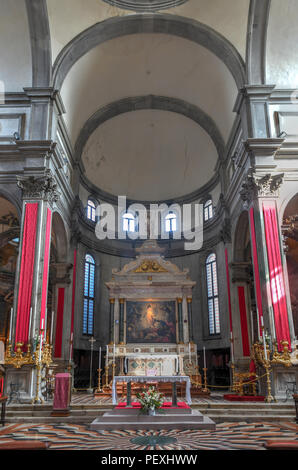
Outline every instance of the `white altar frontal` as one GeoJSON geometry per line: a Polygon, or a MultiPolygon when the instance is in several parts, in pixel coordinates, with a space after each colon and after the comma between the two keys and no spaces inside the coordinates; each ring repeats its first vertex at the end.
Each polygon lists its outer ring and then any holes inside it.
{"type": "Polygon", "coordinates": [[[106,350],[106,368],[113,369],[113,376],[157,377],[190,376],[198,374],[197,347],[193,341],[192,296],[192,290],[196,283],[190,279],[188,270],[181,270],[174,264],[164,259],[163,251],[155,241],[146,241],[137,251],[136,259],[127,264],[120,270],[113,269],[111,281],[106,283],[109,293],[110,308],[109,317],[109,343],[106,350]]]}

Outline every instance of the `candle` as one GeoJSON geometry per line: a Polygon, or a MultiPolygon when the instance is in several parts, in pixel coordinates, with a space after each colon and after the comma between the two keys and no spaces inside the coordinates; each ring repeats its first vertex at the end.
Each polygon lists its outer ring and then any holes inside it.
{"type": "Polygon", "coordinates": [[[254,331],[253,316],[253,312],[251,309],[251,344],[255,343],[254,342],[254,331]]]}
{"type": "Polygon", "coordinates": [[[70,346],[70,354],[69,361],[71,361],[72,355],[73,338],[73,332],[71,333],[70,346]]]}
{"type": "Polygon", "coordinates": [[[40,338],[39,342],[40,340],[39,349],[39,362],[41,362],[41,358],[42,344],[42,334],[40,334],[40,338]]]}
{"type": "Polygon", "coordinates": [[[101,369],[101,347],[100,345],[99,352],[99,369],[101,369]]]}
{"type": "Polygon", "coordinates": [[[205,346],[203,347],[204,361],[204,368],[206,368],[206,359],[205,346]]]}
{"type": "Polygon", "coordinates": [[[108,364],[108,359],[109,355],[108,344],[106,347],[106,367],[108,364]]]}
{"type": "Polygon", "coordinates": [[[233,334],[231,331],[231,360],[233,364],[234,362],[234,349],[233,338],[233,334]]]}
{"type": "Polygon", "coordinates": [[[259,319],[258,310],[257,312],[257,320],[258,334],[258,340],[260,340],[260,328],[259,319]]]}
{"type": "Polygon", "coordinates": [[[50,344],[54,343],[53,342],[53,329],[54,315],[54,311],[52,311],[51,324],[50,339],[50,344]]]}
{"type": "Polygon", "coordinates": [[[32,306],[30,309],[29,323],[28,336],[28,341],[30,341],[31,335],[31,328],[32,312],[32,306]]]}
{"type": "Polygon", "coordinates": [[[263,339],[264,351],[265,359],[267,362],[267,353],[266,340],[264,330],[263,331],[263,339]]]}
{"type": "Polygon", "coordinates": [[[115,363],[115,344],[114,342],[113,349],[113,363],[115,363]]]}
{"type": "Polygon", "coordinates": [[[45,317],[45,336],[46,336],[47,322],[47,312],[46,310],[45,317]]]}
{"type": "Polygon", "coordinates": [[[11,344],[12,335],[12,331],[13,315],[13,308],[11,308],[10,317],[10,330],[9,337],[9,341],[11,344]]]}
{"type": "Polygon", "coordinates": [[[189,351],[189,362],[191,362],[191,351],[190,342],[188,346],[190,347],[188,347],[189,351]]]}

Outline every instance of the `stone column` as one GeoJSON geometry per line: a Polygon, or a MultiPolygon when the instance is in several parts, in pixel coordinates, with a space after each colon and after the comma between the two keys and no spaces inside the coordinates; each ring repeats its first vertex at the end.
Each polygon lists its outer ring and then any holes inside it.
{"type": "MultiPolygon", "coordinates": [[[[252,245],[252,252],[254,259],[254,280],[256,297],[259,319],[263,316],[265,329],[269,331],[274,340],[276,337],[276,320],[274,311],[277,307],[277,303],[272,290],[273,274],[269,269],[269,260],[271,246],[268,239],[268,226],[266,231],[264,216],[264,211],[268,204],[272,207],[277,219],[276,200],[279,196],[279,189],[283,182],[283,174],[274,173],[274,169],[277,167],[274,157],[276,153],[282,144],[283,139],[249,139],[246,143],[246,148],[249,153],[252,165],[255,169],[250,169],[247,173],[240,193],[244,202],[244,207],[249,211],[249,216],[251,236],[251,240],[255,239],[255,255],[252,245]],[[257,260],[258,266],[255,265],[257,260]]],[[[287,301],[287,307],[283,310],[286,317],[284,321],[289,323],[289,331],[293,341],[294,335],[292,317],[289,308],[289,302],[287,301]]],[[[280,281],[282,284],[283,296],[288,297],[289,293],[285,287],[284,279],[286,272],[282,269],[280,276],[280,281]]],[[[280,230],[277,221],[273,222],[272,228],[279,234],[280,230]]],[[[282,254],[282,247],[278,235],[277,239],[278,249],[282,254]]],[[[262,337],[261,325],[259,325],[259,332],[262,337]]]]}
{"type": "Polygon", "coordinates": [[[42,176],[27,176],[18,177],[18,186],[22,189],[23,195],[23,212],[18,269],[16,275],[14,308],[15,316],[15,327],[18,323],[21,316],[26,315],[28,318],[28,329],[30,323],[30,332],[25,328],[23,336],[31,338],[40,332],[41,317],[44,321],[46,314],[46,309],[50,251],[52,210],[55,203],[59,197],[55,180],[50,170],[46,170],[42,176]],[[26,305],[26,312],[20,296],[20,277],[25,273],[23,269],[26,261],[22,256],[22,252],[24,245],[24,226],[26,210],[34,205],[37,209],[36,224],[32,237],[35,241],[34,262],[34,266],[32,282],[31,301],[30,305],[26,305]],[[30,306],[33,310],[30,319],[30,306]]]}
{"type": "Polygon", "coordinates": [[[109,300],[110,304],[109,324],[109,343],[112,344],[114,343],[114,335],[115,327],[114,312],[115,300],[114,298],[110,298],[109,300]]]}
{"type": "Polygon", "coordinates": [[[119,299],[119,344],[124,344],[124,309],[125,299],[121,298],[123,299],[119,299]]]}
{"type": "MultiPolygon", "coordinates": [[[[41,331],[41,326],[45,327],[45,323],[47,312],[47,301],[51,235],[52,212],[59,197],[56,181],[49,169],[37,175],[26,175],[26,169],[23,176],[17,176],[17,184],[22,191],[23,203],[20,239],[20,248],[15,279],[13,330],[12,343],[21,342],[25,344],[32,341],[34,337],[39,335],[41,331]],[[28,264],[31,264],[28,272],[28,264]]],[[[35,368],[25,367],[20,370],[7,370],[7,384],[19,378],[13,378],[20,374],[24,376],[25,386],[23,400],[31,399],[35,393],[35,386],[36,377],[35,368]]]]}
{"type": "Polygon", "coordinates": [[[183,330],[183,323],[182,304],[182,298],[177,298],[178,308],[178,341],[181,345],[182,344],[184,343],[183,330]]]}

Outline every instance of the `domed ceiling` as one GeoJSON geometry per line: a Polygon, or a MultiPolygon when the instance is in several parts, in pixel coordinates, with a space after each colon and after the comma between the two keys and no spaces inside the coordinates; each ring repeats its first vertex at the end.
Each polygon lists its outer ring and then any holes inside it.
{"type": "Polygon", "coordinates": [[[191,194],[215,180],[218,160],[222,158],[236,117],[233,110],[238,91],[239,81],[232,64],[243,67],[249,0],[240,0],[235,4],[234,0],[215,0],[211,5],[209,0],[90,0],[87,10],[82,0],[64,0],[64,9],[58,13],[58,0],[47,0],[52,38],[52,53],[55,74],[63,60],[66,66],[57,82],[62,84],[61,94],[66,111],[64,119],[71,145],[82,170],[85,188],[90,182],[90,190],[108,193],[115,196],[124,195],[133,200],[160,201],[191,194]],[[73,18],[68,29],[63,18],[73,18]]]}
{"type": "Polygon", "coordinates": [[[156,200],[165,200],[182,196],[196,190],[212,177],[217,160],[217,151],[211,139],[203,129],[190,119],[176,113],[157,110],[141,110],[134,112],[124,113],[105,122],[91,135],[83,151],[82,161],[86,170],[86,176],[94,185],[111,194],[118,195],[123,195],[130,199],[151,201],[156,200]]]}
{"type": "Polygon", "coordinates": [[[172,35],[143,33],[124,36],[107,41],[94,48],[77,61],[66,77],[61,92],[67,111],[65,120],[72,143],[85,168],[85,175],[95,186],[114,195],[122,194],[136,200],[161,200],[186,195],[208,183],[213,176],[217,160],[227,141],[234,121],[233,107],[237,94],[237,87],[230,72],[220,59],[205,48],[193,42],[172,35]],[[142,111],[142,102],[150,101],[150,96],[157,97],[158,105],[149,105],[142,111]],[[125,113],[124,100],[133,102],[125,113]],[[86,148],[79,148],[82,137],[86,148]],[[106,117],[97,119],[102,113],[106,117]]]}
{"type": "Polygon", "coordinates": [[[111,5],[125,9],[144,12],[156,11],[158,10],[171,8],[180,5],[184,3],[189,0],[102,0],[111,5]]]}

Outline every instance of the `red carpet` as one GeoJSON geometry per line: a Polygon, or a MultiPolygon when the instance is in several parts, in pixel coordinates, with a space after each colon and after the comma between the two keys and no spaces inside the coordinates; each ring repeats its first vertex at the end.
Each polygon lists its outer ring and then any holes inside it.
{"type": "MultiPolygon", "coordinates": [[[[167,409],[171,408],[176,409],[182,409],[180,408],[186,409],[190,409],[190,407],[184,402],[179,402],[177,403],[177,407],[172,407],[172,402],[164,402],[162,408],[160,409],[167,409]]],[[[139,402],[132,402],[131,405],[131,407],[127,407],[134,409],[141,408],[141,406],[139,402]]],[[[124,407],[126,407],[126,402],[120,402],[116,407],[116,409],[120,409],[124,407]]]]}
{"type": "Polygon", "coordinates": [[[264,396],[255,396],[243,395],[243,396],[232,394],[226,394],[225,396],[224,394],[224,399],[230,401],[236,401],[255,402],[262,402],[266,399],[265,398],[264,396]]]}

